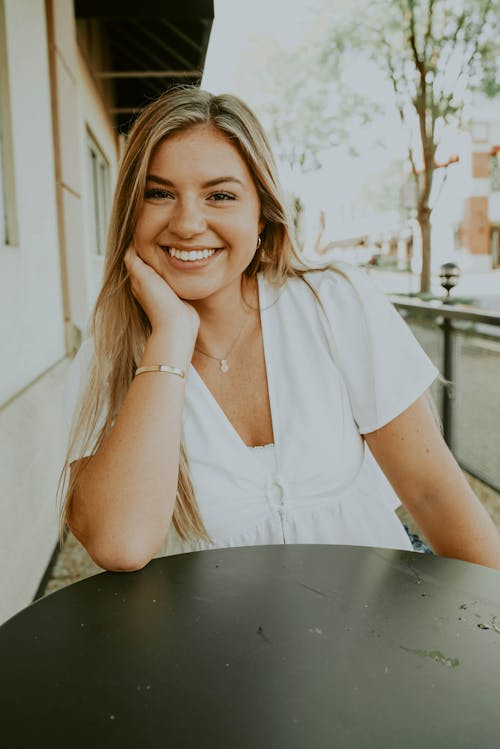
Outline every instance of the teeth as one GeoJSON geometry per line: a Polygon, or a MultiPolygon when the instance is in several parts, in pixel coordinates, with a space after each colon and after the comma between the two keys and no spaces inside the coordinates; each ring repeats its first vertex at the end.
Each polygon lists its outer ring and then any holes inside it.
{"type": "Polygon", "coordinates": [[[215,254],[216,250],[212,249],[206,249],[198,251],[189,251],[179,250],[175,248],[168,247],[167,250],[171,256],[184,261],[192,262],[198,260],[205,259],[215,254]]]}

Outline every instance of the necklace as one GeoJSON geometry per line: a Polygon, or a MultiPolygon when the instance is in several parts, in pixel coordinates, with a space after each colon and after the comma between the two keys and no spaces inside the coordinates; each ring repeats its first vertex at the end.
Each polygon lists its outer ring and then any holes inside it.
{"type": "Polygon", "coordinates": [[[227,352],[223,358],[217,357],[210,354],[200,349],[199,347],[195,346],[195,350],[201,354],[205,356],[215,360],[219,362],[219,368],[221,375],[229,371],[228,358],[235,346],[237,342],[240,338],[250,318],[248,314],[245,320],[236,337],[233,341],[230,348],[227,352]]]}

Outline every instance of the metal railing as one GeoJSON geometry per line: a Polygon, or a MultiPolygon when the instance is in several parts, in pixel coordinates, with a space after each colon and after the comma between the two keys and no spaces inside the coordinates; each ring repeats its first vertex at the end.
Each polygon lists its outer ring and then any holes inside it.
{"type": "Polygon", "coordinates": [[[442,375],[432,386],[432,394],[442,420],[443,436],[462,468],[500,493],[500,314],[442,302],[427,302],[390,295],[390,298],[442,375]]]}

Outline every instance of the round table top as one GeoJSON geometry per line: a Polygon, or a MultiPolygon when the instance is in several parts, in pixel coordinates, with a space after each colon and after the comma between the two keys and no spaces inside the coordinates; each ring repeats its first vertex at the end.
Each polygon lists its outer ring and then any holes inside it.
{"type": "Polygon", "coordinates": [[[479,744],[484,749],[500,746],[500,573],[476,565],[411,552],[346,546],[292,545],[233,548],[154,559],[144,570],[131,573],[103,573],[48,596],[23,610],[0,628],[1,692],[1,740],[4,747],[144,749],[154,746],[309,749],[375,747],[463,749],[479,744]]]}

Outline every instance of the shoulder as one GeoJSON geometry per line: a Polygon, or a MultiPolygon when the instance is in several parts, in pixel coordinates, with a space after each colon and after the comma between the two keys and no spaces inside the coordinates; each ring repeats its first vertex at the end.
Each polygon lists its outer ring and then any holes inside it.
{"type": "Polygon", "coordinates": [[[273,278],[262,272],[258,274],[259,285],[272,289],[279,295],[280,290],[303,289],[311,286],[316,289],[323,286],[350,285],[358,283],[368,276],[363,269],[345,262],[340,262],[318,265],[310,262],[302,268],[292,269],[292,274],[279,278],[273,278]]]}
{"type": "Polygon", "coordinates": [[[317,268],[313,268],[307,272],[304,276],[311,285],[317,290],[327,292],[337,290],[349,293],[353,293],[367,287],[374,288],[373,283],[364,269],[345,262],[339,262],[317,268]]]}
{"type": "Polygon", "coordinates": [[[335,263],[316,265],[310,263],[303,268],[298,269],[300,273],[295,273],[278,280],[272,280],[262,273],[258,276],[260,285],[273,290],[278,297],[281,291],[285,289],[291,291],[312,288],[316,291],[323,289],[327,291],[336,288],[345,288],[351,292],[360,286],[368,285],[374,287],[372,282],[368,277],[368,273],[362,268],[340,261],[335,263]]]}
{"type": "Polygon", "coordinates": [[[364,269],[345,262],[337,262],[327,265],[311,265],[302,270],[300,274],[289,276],[279,281],[268,280],[264,274],[260,274],[260,286],[264,306],[273,305],[278,301],[280,307],[299,304],[302,308],[319,306],[329,316],[336,316],[341,310],[350,319],[361,313],[372,311],[376,314],[377,308],[392,307],[382,291],[373,283],[364,269]]]}
{"type": "Polygon", "coordinates": [[[287,295],[302,303],[316,302],[332,312],[337,309],[359,313],[363,310],[367,311],[380,306],[391,306],[383,293],[372,281],[365,270],[345,262],[338,262],[325,266],[312,267],[299,276],[293,276],[286,279],[283,285],[287,295]]]}
{"type": "Polygon", "coordinates": [[[307,279],[317,293],[322,304],[334,311],[343,311],[344,314],[369,318],[375,326],[378,321],[385,323],[387,318],[400,317],[386,293],[370,276],[364,268],[343,262],[339,262],[324,269],[315,270],[307,274],[307,279]]]}

